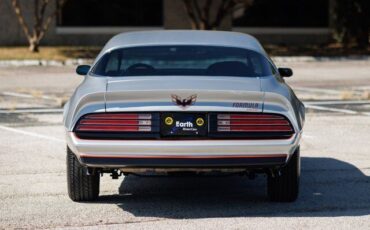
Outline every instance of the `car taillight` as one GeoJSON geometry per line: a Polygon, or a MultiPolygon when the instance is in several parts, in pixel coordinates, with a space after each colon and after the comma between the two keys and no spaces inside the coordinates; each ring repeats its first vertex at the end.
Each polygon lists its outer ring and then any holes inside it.
{"type": "Polygon", "coordinates": [[[284,117],[279,115],[261,114],[217,114],[217,131],[220,132],[292,132],[293,130],[288,120],[284,117]]]}
{"type": "Polygon", "coordinates": [[[289,120],[285,116],[277,114],[253,113],[210,113],[209,117],[210,117],[209,135],[208,136],[212,138],[225,139],[286,139],[291,137],[294,133],[294,129],[289,120]]]}
{"type": "Polygon", "coordinates": [[[96,114],[89,114],[82,117],[78,122],[75,129],[76,132],[149,132],[153,131],[153,114],[146,114],[124,113],[98,113],[96,114]]]}
{"type": "MultiPolygon", "coordinates": [[[[81,117],[76,124],[73,131],[78,138],[85,139],[105,139],[114,140],[137,139],[162,139],[167,137],[162,136],[160,130],[161,118],[161,113],[154,112],[152,113],[99,113],[87,114],[81,117]]],[[[285,116],[277,114],[249,113],[226,113],[208,113],[208,129],[205,137],[220,139],[286,139],[292,137],[294,130],[290,122],[285,116]]]]}

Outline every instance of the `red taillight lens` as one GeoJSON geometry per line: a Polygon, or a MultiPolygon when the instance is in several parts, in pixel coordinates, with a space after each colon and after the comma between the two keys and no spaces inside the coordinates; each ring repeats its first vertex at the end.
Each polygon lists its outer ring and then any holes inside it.
{"type": "Polygon", "coordinates": [[[105,113],[99,114],[92,114],[86,115],[80,119],[76,126],[75,132],[151,132],[152,130],[153,118],[152,114],[150,114],[116,113],[109,114],[105,113]]]}
{"type": "Polygon", "coordinates": [[[217,114],[217,131],[220,132],[294,132],[288,120],[284,117],[279,115],[261,114],[217,114]]]}

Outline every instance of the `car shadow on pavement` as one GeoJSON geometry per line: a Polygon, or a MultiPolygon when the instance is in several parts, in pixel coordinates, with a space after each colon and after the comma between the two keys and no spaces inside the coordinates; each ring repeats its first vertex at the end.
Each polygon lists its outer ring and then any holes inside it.
{"type": "Polygon", "coordinates": [[[370,214],[370,178],[365,175],[353,165],[342,161],[330,158],[314,158],[302,157],[301,189],[298,201],[291,203],[269,203],[266,194],[266,177],[259,174],[255,180],[250,180],[245,176],[211,177],[146,177],[128,176],[124,178],[119,189],[119,194],[102,196],[97,203],[114,203],[124,211],[140,217],[158,217],[179,219],[200,218],[263,216],[358,216],[370,214]]]}

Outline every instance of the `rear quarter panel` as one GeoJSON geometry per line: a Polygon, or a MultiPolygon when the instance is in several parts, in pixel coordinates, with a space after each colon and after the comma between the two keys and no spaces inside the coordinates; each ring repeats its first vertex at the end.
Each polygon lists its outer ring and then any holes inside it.
{"type": "Polygon", "coordinates": [[[67,131],[72,131],[73,125],[78,119],[82,115],[87,113],[100,112],[105,112],[105,101],[106,81],[107,81],[105,77],[93,77],[87,75],[83,81],[76,89],[69,101],[66,105],[64,109],[64,118],[63,116],[64,125],[67,131]]]}
{"type": "Polygon", "coordinates": [[[278,76],[269,76],[267,77],[261,77],[261,89],[265,92],[263,112],[270,113],[279,113],[284,115],[288,117],[294,127],[296,132],[301,132],[304,124],[305,114],[305,109],[303,104],[297,97],[292,89],[287,85],[283,79],[278,76]]]}

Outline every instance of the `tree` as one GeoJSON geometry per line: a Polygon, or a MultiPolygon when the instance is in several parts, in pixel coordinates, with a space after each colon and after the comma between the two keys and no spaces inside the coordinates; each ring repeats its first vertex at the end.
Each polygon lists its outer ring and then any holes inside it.
{"type": "Polygon", "coordinates": [[[214,30],[220,28],[221,25],[224,19],[239,10],[244,10],[252,5],[253,0],[205,0],[201,1],[197,0],[182,0],[185,10],[189,18],[191,25],[192,29],[203,30],[214,30]],[[215,15],[211,15],[213,11],[215,11],[215,15]]]}
{"type": "MultiPolygon", "coordinates": [[[[19,0],[12,0],[12,6],[17,17],[20,25],[24,33],[28,40],[29,44],[29,48],[31,52],[38,52],[39,50],[40,42],[43,38],[49,27],[53,19],[59,14],[61,9],[67,0],[55,0],[56,5],[53,6],[52,1],[48,0],[33,0],[32,4],[33,4],[30,10],[33,10],[33,15],[32,19],[27,24],[25,15],[22,8],[19,0]],[[50,4],[53,8],[48,10],[50,4]],[[32,26],[28,25],[33,22],[32,26]]],[[[30,4],[29,1],[25,1],[22,3],[30,4]]]]}
{"type": "Polygon", "coordinates": [[[369,10],[369,0],[329,0],[329,22],[331,30],[332,37],[337,43],[341,44],[346,47],[352,44],[358,47],[365,47],[369,45],[369,29],[370,23],[369,10]]]}

